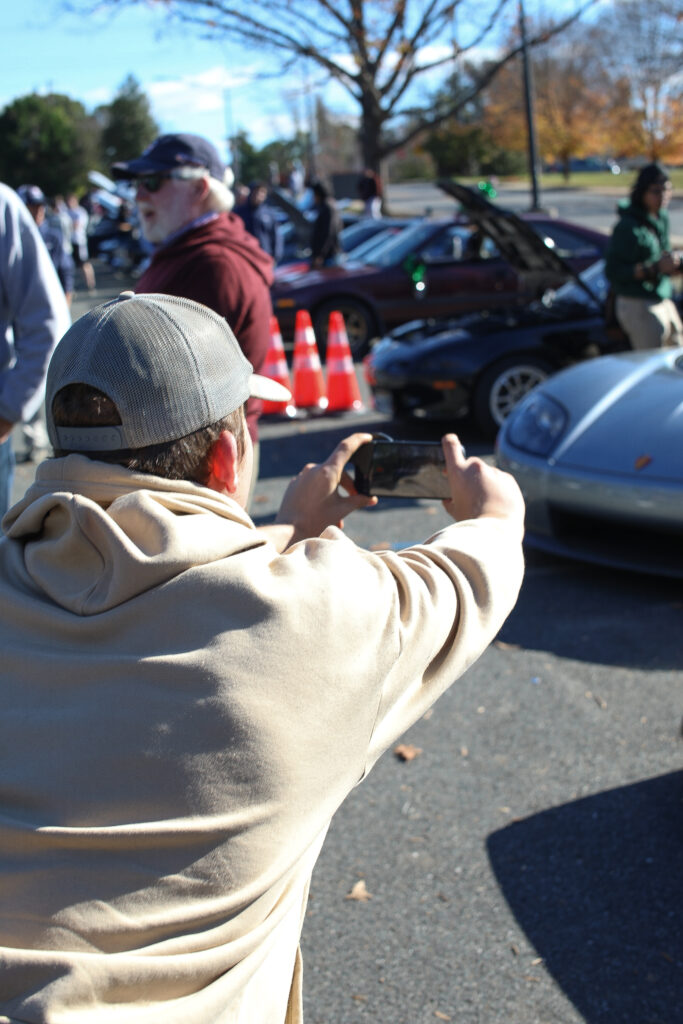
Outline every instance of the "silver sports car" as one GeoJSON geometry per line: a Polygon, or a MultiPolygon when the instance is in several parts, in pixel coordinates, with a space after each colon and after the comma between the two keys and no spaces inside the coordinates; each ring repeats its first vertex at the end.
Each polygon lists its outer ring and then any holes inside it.
{"type": "Polygon", "coordinates": [[[605,356],[566,370],[544,382],[523,400],[504,423],[496,443],[498,465],[514,474],[527,502],[527,543],[543,550],[596,563],[677,577],[683,576],[683,349],[667,349],[605,356]]]}

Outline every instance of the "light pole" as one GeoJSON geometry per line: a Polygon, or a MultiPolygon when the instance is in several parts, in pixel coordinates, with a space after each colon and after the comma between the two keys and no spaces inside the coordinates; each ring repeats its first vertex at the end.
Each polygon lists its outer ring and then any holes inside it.
{"type": "Polygon", "coordinates": [[[523,0],[519,0],[519,18],[522,52],[525,105],[528,139],[528,154],[532,191],[532,211],[540,210],[540,191],[538,179],[538,163],[533,101],[533,87],[532,76],[527,44],[525,16],[523,0]]]}
{"type": "Polygon", "coordinates": [[[240,180],[239,151],[238,141],[234,133],[234,129],[232,109],[231,96],[229,88],[225,87],[223,91],[226,140],[229,151],[232,169],[236,183],[240,180]]]}
{"type": "Polygon", "coordinates": [[[304,89],[306,111],[305,115],[308,122],[307,143],[307,152],[308,176],[311,181],[317,178],[317,164],[316,160],[317,140],[315,107],[311,91],[308,63],[304,60],[303,65],[304,89]]]}

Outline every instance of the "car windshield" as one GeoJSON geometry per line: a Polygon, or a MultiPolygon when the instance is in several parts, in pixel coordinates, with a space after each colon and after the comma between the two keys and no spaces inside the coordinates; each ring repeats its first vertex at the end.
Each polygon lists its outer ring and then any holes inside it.
{"type": "MultiPolygon", "coordinates": [[[[383,241],[381,245],[373,248],[372,252],[366,255],[365,262],[373,266],[385,267],[398,265],[408,256],[421,250],[427,240],[433,236],[438,225],[431,221],[421,221],[387,240],[383,241]]],[[[356,252],[353,259],[357,257],[356,252]]]]}
{"type": "Polygon", "coordinates": [[[407,229],[394,227],[387,227],[387,228],[358,244],[350,251],[344,255],[350,260],[357,262],[366,263],[371,262],[369,258],[369,254],[381,246],[382,247],[390,240],[395,239],[397,235],[407,229]]]}
{"type": "MultiPolygon", "coordinates": [[[[605,261],[601,259],[585,270],[579,275],[581,279],[602,304],[605,301],[609,287],[605,272],[605,261]]],[[[586,306],[590,301],[586,293],[576,280],[570,280],[559,288],[554,294],[552,301],[559,302],[578,303],[586,306]]]]}
{"type": "Polygon", "coordinates": [[[348,252],[370,239],[374,239],[390,227],[395,229],[404,225],[398,221],[394,223],[386,217],[378,221],[369,217],[365,217],[360,220],[356,220],[353,224],[349,224],[339,232],[339,239],[344,250],[348,252]]]}

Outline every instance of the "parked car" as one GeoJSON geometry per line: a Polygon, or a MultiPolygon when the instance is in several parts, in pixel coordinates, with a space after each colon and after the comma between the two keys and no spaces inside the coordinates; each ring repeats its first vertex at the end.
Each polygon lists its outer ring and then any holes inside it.
{"type": "Polygon", "coordinates": [[[580,275],[527,306],[468,315],[448,321],[419,321],[400,328],[376,344],[364,361],[364,370],[377,410],[396,416],[413,416],[452,421],[471,414],[482,434],[491,439],[519,400],[554,372],[573,363],[609,351],[628,348],[628,340],[620,330],[606,328],[604,303],[608,288],[602,259],[580,275]]]}
{"type": "Polygon", "coordinates": [[[603,254],[608,236],[543,214],[528,214],[521,218],[489,203],[480,192],[451,182],[439,183],[467,212],[446,220],[421,220],[367,254],[362,262],[348,260],[341,266],[332,266],[276,281],[272,289],[273,306],[284,337],[292,338],[297,310],[309,310],[320,348],[324,349],[329,312],[339,310],[344,315],[350,346],[355,357],[366,353],[372,338],[419,316],[444,316],[527,301],[568,278],[567,265],[559,258],[554,261],[546,254],[563,255],[575,272],[586,268],[603,254]]]}
{"type": "Polygon", "coordinates": [[[549,379],[521,402],[504,424],[497,441],[497,464],[514,474],[526,498],[526,540],[532,546],[553,553],[595,563],[678,577],[683,576],[683,354],[678,348],[612,354],[571,368],[549,379]]]}
{"type": "MultiPolygon", "coordinates": [[[[339,235],[339,240],[342,250],[335,260],[336,264],[344,264],[350,257],[361,262],[370,250],[381,241],[385,241],[415,222],[415,218],[364,218],[344,226],[339,235]]],[[[283,258],[275,271],[275,280],[280,281],[289,280],[295,275],[307,272],[310,267],[310,246],[307,258],[283,258]]]]}

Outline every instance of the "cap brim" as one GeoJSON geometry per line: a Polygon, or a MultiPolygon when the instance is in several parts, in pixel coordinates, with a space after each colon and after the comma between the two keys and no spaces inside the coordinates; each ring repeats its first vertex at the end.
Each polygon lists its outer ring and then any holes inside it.
{"type": "Polygon", "coordinates": [[[162,173],[173,169],[176,165],[172,166],[161,161],[142,157],[133,160],[125,162],[119,162],[111,165],[111,172],[114,179],[127,179],[150,173],[162,173]]]}
{"type": "Polygon", "coordinates": [[[258,374],[252,374],[250,378],[249,389],[251,397],[273,402],[287,402],[291,401],[292,395],[288,389],[276,381],[258,374]]]}

